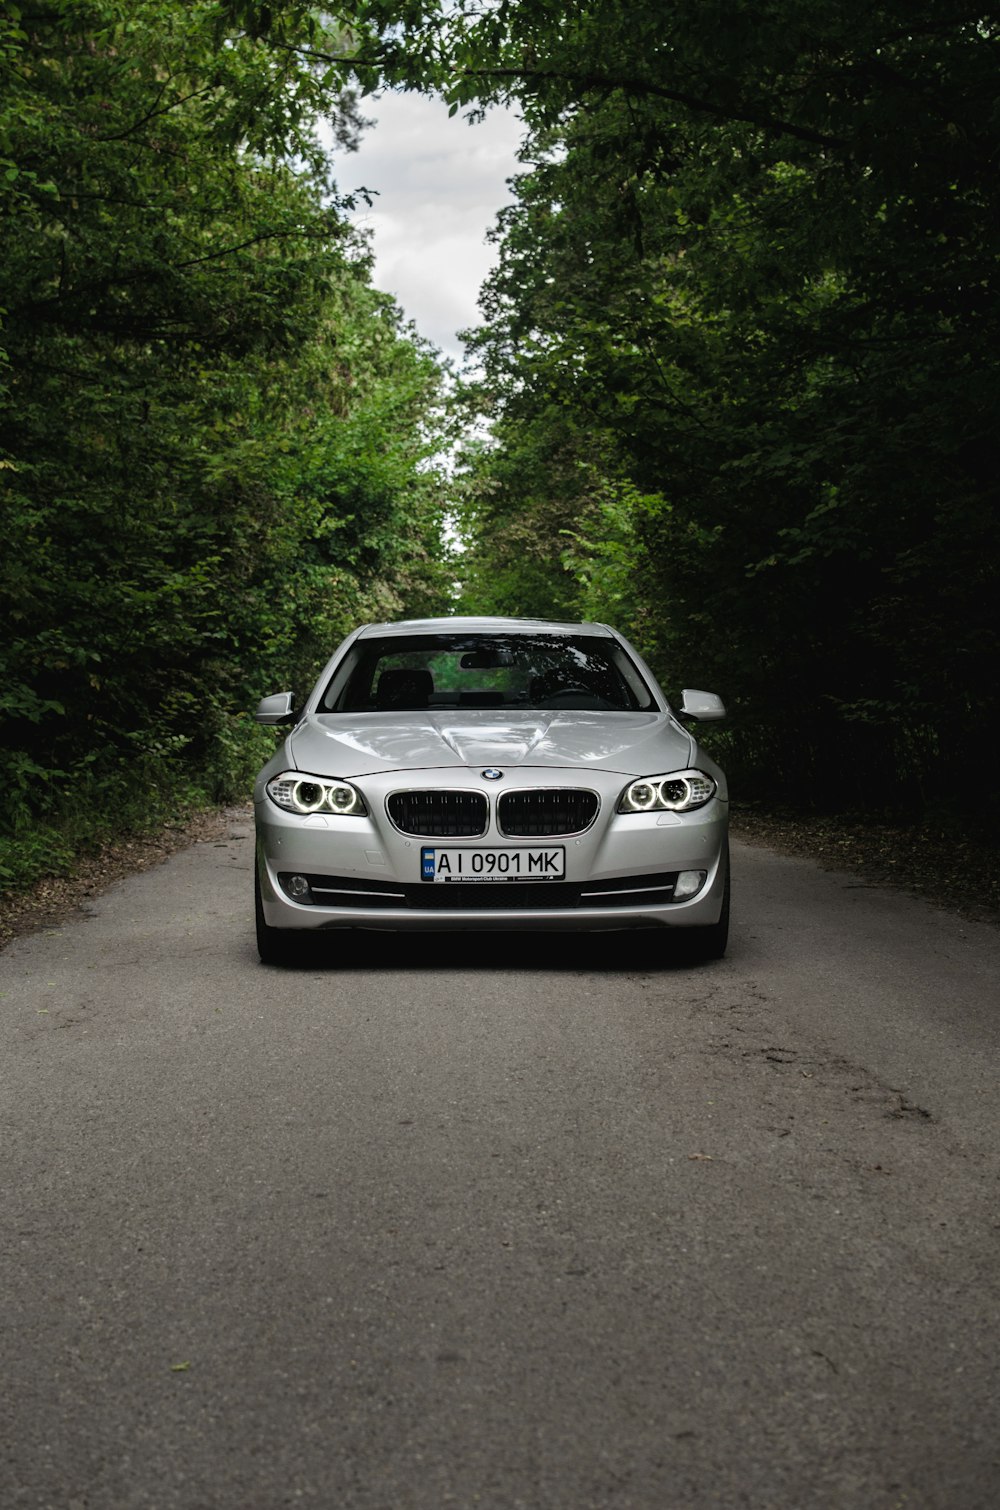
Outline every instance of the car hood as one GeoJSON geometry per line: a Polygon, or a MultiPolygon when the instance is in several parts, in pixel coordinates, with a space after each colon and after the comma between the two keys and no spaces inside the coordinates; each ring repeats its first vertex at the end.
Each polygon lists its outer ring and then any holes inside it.
{"type": "Polygon", "coordinates": [[[498,718],[494,712],[441,711],[418,713],[369,713],[362,715],[309,715],[291,732],[285,747],[296,769],[313,774],[348,778],[385,771],[496,766],[505,769],[520,767],[582,767],[631,774],[650,774],[686,767],[694,748],[690,736],[666,713],[523,712],[498,718]]]}

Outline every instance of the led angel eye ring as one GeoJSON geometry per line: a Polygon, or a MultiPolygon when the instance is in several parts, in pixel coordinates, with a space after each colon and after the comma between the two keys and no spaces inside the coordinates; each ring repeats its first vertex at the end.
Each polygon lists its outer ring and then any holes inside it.
{"type": "Polygon", "coordinates": [[[306,781],[297,781],[292,789],[292,799],[297,808],[302,812],[311,813],[318,812],[324,805],[326,801],[326,792],[322,785],[316,782],[306,781]]]}

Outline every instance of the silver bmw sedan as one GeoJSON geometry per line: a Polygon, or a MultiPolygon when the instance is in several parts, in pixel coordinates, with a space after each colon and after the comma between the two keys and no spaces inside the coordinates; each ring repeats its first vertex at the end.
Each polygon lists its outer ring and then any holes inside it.
{"type": "Polygon", "coordinates": [[[306,932],[345,929],[392,930],[677,930],[688,955],[717,959],[725,952],[729,920],[728,794],[724,775],[684,725],[726,716],[716,695],[687,689],[675,713],[643,660],[621,635],[604,624],[497,618],[445,618],[367,625],[351,633],[335,652],[300,711],[289,692],[267,697],[258,705],[258,722],[292,727],[256,781],[255,911],[259,955],[264,964],[292,963],[306,932]]]}

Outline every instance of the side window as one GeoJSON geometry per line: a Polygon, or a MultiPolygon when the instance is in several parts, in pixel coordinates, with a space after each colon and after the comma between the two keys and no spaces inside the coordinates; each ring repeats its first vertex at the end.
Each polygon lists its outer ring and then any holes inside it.
{"type": "Polygon", "coordinates": [[[355,708],[358,704],[358,699],[364,700],[365,694],[363,690],[364,674],[361,648],[355,645],[337,669],[323,696],[320,705],[323,711],[339,711],[346,707],[355,708]]]}
{"type": "Polygon", "coordinates": [[[649,711],[655,709],[655,703],[650,691],[633,662],[620,648],[616,647],[613,653],[616,670],[623,684],[627,699],[625,706],[644,711],[649,711]]]}

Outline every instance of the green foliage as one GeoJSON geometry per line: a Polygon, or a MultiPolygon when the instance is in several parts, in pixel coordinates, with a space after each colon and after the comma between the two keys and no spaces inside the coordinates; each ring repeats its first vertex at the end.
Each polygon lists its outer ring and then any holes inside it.
{"type": "Polygon", "coordinates": [[[387,84],[438,91],[457,109],[515,100],[529,129],[513,203],[498,220],[499,267],[482,295],[485,324],[469,341],[478,372],[464,399],[490,437],[468,447],[457,481],[464,609],[610,619],[632,633],[674,693],[681,683],[718,689],[736,712],[722,741],[741,790],[840,807],[951,803],[980,811],[976,784],[955,779],[997,713],[995,608],[998,408],[996,21],[960,1],[681,0],[620,5],[614,0],[403,0],[315,9],[302,1],[54,0],[28,20],[9,5],[0,20],[0,213],[3,217],[0,472],[4,498],[2,704],[7,820],[22,842],[87,807],[151,810],[181,785],[228,793],[245,781],[260,736],[243,712],[260,692],[304,686],[335,638],[359,618],[442,607],[456,569],[443,545],[442,484],[432,471],[438,371],[369,282],[365,254],[345,230],[312,122],[321,104],[344,145],[358,128],[356,96],[387,84]]]}
{"type": "Polygon", "coordinates": [[[395,305],[370,287],[367,252],[343,223],[311,121],[321,102],[345,147],[358,126],[350,93],[332,102],[318,72],[235,34],[220,41],[215,4],[64,2],[22,24],[9,7],[0,29],[5,88],[0,114],[3,347],[0,442],[4,550],[0,562],[0,735],[8,880],[65,854],[112,817],[124,826],[156,821],[179,800],[242,795],[263,743],[246,710],[265,692],[305,683],[356,620],[440,603],[451,585],[441,548],[442,488],[432,468],[440,376],[433,355],[406,333],[395,305]]]}
{"type": "Polygon", "coordinates": [[[514,204],[499,219],[500,265],[481,299],[486,324],[470,340],[483,375],[472,395],[494,438],[468,455],[464,477],[466,606],[611,618],[631,630],[673,690],[680,682],[715,686],[736,709],[728,749],[740,776],[787,798],[838,805],[928,804],[937,790],[980,813],[979,789],[954,780],[983,729],[997,723],[995,576],[1000,383],[995,358],[1000,328],[997,269],[997,21],[964,4],[794,0],[615,4],[611,1],[457,4],[341,7],[359,59],[414,87],[436,87],[457,104],[516,98],[530,127],[514,204]]]}

